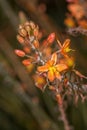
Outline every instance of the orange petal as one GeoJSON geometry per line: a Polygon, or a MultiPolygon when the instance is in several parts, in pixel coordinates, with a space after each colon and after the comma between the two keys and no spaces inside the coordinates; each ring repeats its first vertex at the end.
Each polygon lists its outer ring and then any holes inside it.
{"type": "Polygon", "coordinates": [[[48,70],[48,75],[47,75],[49,80],[52,82],[55,78],[54,72],[51,70],[49,72],[48,70]]]}
{"type": "Polygon", "coordinates": [[[60,80],[61,80],[61,76],[59,72],[57,70],[55,73],[55,77],[60,80]]]}
{"type": "Polygon", "coordinates": [[[67,69],[68,68],[67,65],[63,64],[58,64],[55,66],[58,72],[60,72],[67,69]]]}
{"type": "Polygon", "coordinates": [[[48,68],[52,66],[54,63],[54,61],[53,60],[49,60],[46,64],[47,67],[48,65],[48,68]]]}
{"type": "Polygon", "coordinates": [[[53,53],[51,58],[51,62],[52,60],[54,65],[55,65],[57,61],[57,54],[55,53],[53,53]]]}
{"type": "Polygon", "coordinates": [[[48,70],[48,66],[46,65],[42,66],[40,66],[36,69],[40,72],[47,72],[48,70]]]}
{"type": "Polygon", "coordinates": [[[70,43],[70,39],[66,39],[63,45],[63,49],[64,48],[68,47],[70,43]]]}
{"type": "Polygon", "coordinates": [[[68,54],[65,52],[63,51],[61,52],[64,57],[69,58],[68,54]]]}
{"type": "Polygon", "coordinates": [[[57,42],[60,48],[62,48],[61,42],[57,39],[57,42]]]}

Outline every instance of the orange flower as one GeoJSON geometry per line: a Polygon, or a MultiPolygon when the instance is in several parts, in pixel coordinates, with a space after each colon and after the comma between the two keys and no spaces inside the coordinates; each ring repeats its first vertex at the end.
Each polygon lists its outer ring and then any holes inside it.
{"type": "Polygon", "coordinates": [[[61,76],[60,72],[61,72],[67,69],[68,68],[67,65],[63,64],[56,64],[57,62],[57,54],[55,53],[53,53],[51,59],[45,63],[46,64],[37,68],[39,72],[43,73],[46,72],[47,72],[47,76],[48,78],[51,82],[56,78],[60,80],[61,80],[61,76]]]}
{"type": "Polygon", "coordinates": [[[75,64],[74,59],[73,57],[67,57],[69,58],[64,58],[60,59],[60,63],[65,63],[68,67],[69,68],[74,68],[75,64]]]}
{"type": "Polygon", "coordinates": [[[69,11],[71,12],[72,16],[76,18],[76,20],[78,20],[82,18],[83,18],[84,14],[85,16],[85,11],[83,7],[84,6],[82,6],[79,4],[69,4],[68,7],[69,11]]]}
{"type": "Polygon", "coordinates": [[[37,87],[42,90],[44,91],[44,90],[46,86],[46,79],[41,75],[35,75],[33,76],[35,83],[36,87],[37,87]]]}
{"type": "Polygon", "coordinates": [[[67,59],[68,57],[67,53],[71,51],[72,49],[69,48],[70,44],[70,39],[66,39],[64,43],[62,44],[64,45],[61,44],[59,40],[57,40],[58,44],[60,48],[60,51],[67,59]]]}
{"type": "Polygon", "coordinates": [[[84,18],[83,20],[79,20],[78,22],[79,26],[80,26],[84,29],[87,29],[87,22],[84,18]]]}

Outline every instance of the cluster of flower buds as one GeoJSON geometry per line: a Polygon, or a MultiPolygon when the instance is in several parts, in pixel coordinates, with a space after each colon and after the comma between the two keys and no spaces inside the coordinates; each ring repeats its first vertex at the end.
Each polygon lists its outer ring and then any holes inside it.
{"type": "Polygon", "coordinates": [[[19,42],[19,43],[24,44],[28,44],[27,41],[28,39],[31,43],[32,41],[34,45],[34,42],[36,46],[38,46],[38,42],[37,44],[35,40],[36,39],[40,38],[37,36],[39,36],[38,33],[38,28],[39,30],[38,26],[36,26],[31,20],[30,22],[26,22],[25,24],[19,26],[18,32],[19,34],[18,33],[17,38],[19,42]]]}
{"type": "Polygon", "coordinates": [[[71,54],[70,52],[74,51],[71,49],[70,48],[70,39],[66,39],[63,44],[56,38],[56,34],[55,33],[51,33],[46,39],[39,40],[39,36],[40,32],[38,26],[36,25],[31,21],[29,22],[27,22],[22,25],[19,26],[19,28],[17,38],[20,44],[21,43],[23,47],[23,50],[20,50],[16,49],[15,52],[18,56],[23,57],[26,57],[26,59],[23,58],[23,59],[22,63],[26,66],[29,66],[34,63],[35,67],[33,75],[33,79],[35,80],[35,85],[42,90],[45,90],[46,87],[50,89],[53,93],[54,92],[56,99],[60,105],[61,104],[62,104],[65,97],[72,96],[72,94],[75,99],[75,101],[77,101],[79,96],[80,97],[83,99],[85,94],[84,88],[82,84],[82,79],[87,77],[86,77],[79,72],[80,71],[75,70],[75,66],[74,59],[71,54]],[[57,46],[55,46],[54,41],[56,42],[57,46]]]}

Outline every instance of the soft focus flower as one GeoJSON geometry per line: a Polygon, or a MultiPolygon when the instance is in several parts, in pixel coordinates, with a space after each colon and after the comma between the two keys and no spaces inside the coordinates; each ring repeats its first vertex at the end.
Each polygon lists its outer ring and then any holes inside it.
{"type": "Polygon", "coordinates": [[[66,63],[68,67],[74,67],[75,65],[74,58],[73,57],[69,57],[65,59],[65,63],[66,63]]]}
{"type": "Polygon", "coordinates": [[[33,76],[35,83],[36,87],[41,88],[39,89],[44,90],[46,85],[46,81],[45,77],[44,77],[40,75],[34,75],[34,78],[33,76]]]}
{"type": "Polygon", "coordinates": [[[66,57],[68,58],[64,58],[60,59],[60,63],[64,64],[65,63],[68,67],[69,68],[73,68],[75,64],[74,58],[72,57],[66,57]]]}
{"type": "Polygon", "coordinates": [[[47,78],[50,79],[48,80],[52,82],[56,77],[57,79],[61,80],[61,76],[60,72],[61,72],[67,69],[68,68],[67,65],[63,64],[57,64],[57,54],[55,53],[53,53],[51,59],[44,64],[46,65],[40,66],[37,68],[39,72],[43,73],[46,72],[47,72],[47,78]]]}
{"type": "Polygon", "coordinates": [[[69,27],[75,27],[75,23],[73,19],[71,17],[67,17],[64,21],[64,23],[67,27],[71,28],[69,27]]]}
{"type": "Polygon", "coordinates": [[[73,16],[78,20],[82,18],[85,14],[84,8],[79,4],[70,4],[69,3],[68,8],[72,15],[73,16]]]}
{"type": "Polygon", "coordinates": [[[87,22],[84,18],[83,20],[79,20],[78,23],[82,28],[87,29],[87,22]]]}
{"type": "Polygon", "coordinates": [[[62,44],[64,45],[61,44],[59,40],[57,40],[59,47],[60,45],[60,50],[61,54],[63,54],[67,59],[68,57],[67,53],[71,51],[72,49],[69,48],[70,44],[70,39],[66,39],[64,43],[62,44]]]}

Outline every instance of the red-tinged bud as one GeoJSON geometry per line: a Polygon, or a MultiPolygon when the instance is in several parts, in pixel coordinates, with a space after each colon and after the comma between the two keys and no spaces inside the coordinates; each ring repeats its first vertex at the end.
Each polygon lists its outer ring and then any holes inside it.
{"type": "Polygon", "coordinates": [[[39,34],[38,27],[36,27],[33,32],[35,37],[38,37],[39,34]]]}
{"type": "Polygon", "coordinates": [[[26,66],[30,65],[31,63],[32,62],[28,59],[26,59],[21,62],[26,66]]]}
{"type": "Polygon", "coordinates": [[[17,35],[17,39],[19,43],[24,44],[24,40],[25,41],[23,37],[19,35],[17,35]]]}
{"type": "Polygon", "coordinates": [[[55,39],[55,33],[52,33],[48,36],[47,41],[48,43],[52,43],[55,39]]]}
{"type": "Polygon", "coordinates": [[[24,52],[29,53],[31,52],[31,49],[29,47],[25,46],[23,48],[24,52]]]}
{"type": "Polygon", "coordinates": [[[35,47],[35,48],[39,48],[39,42],[36,40],[35,39],[33,43],[35,47]]]}
{"type": "Polygon", "coordinates": [[[15,50],[16,55],[21,56],[19,57],[24,57],[25,56],[25,52],[21,50],[15,50]]]}

